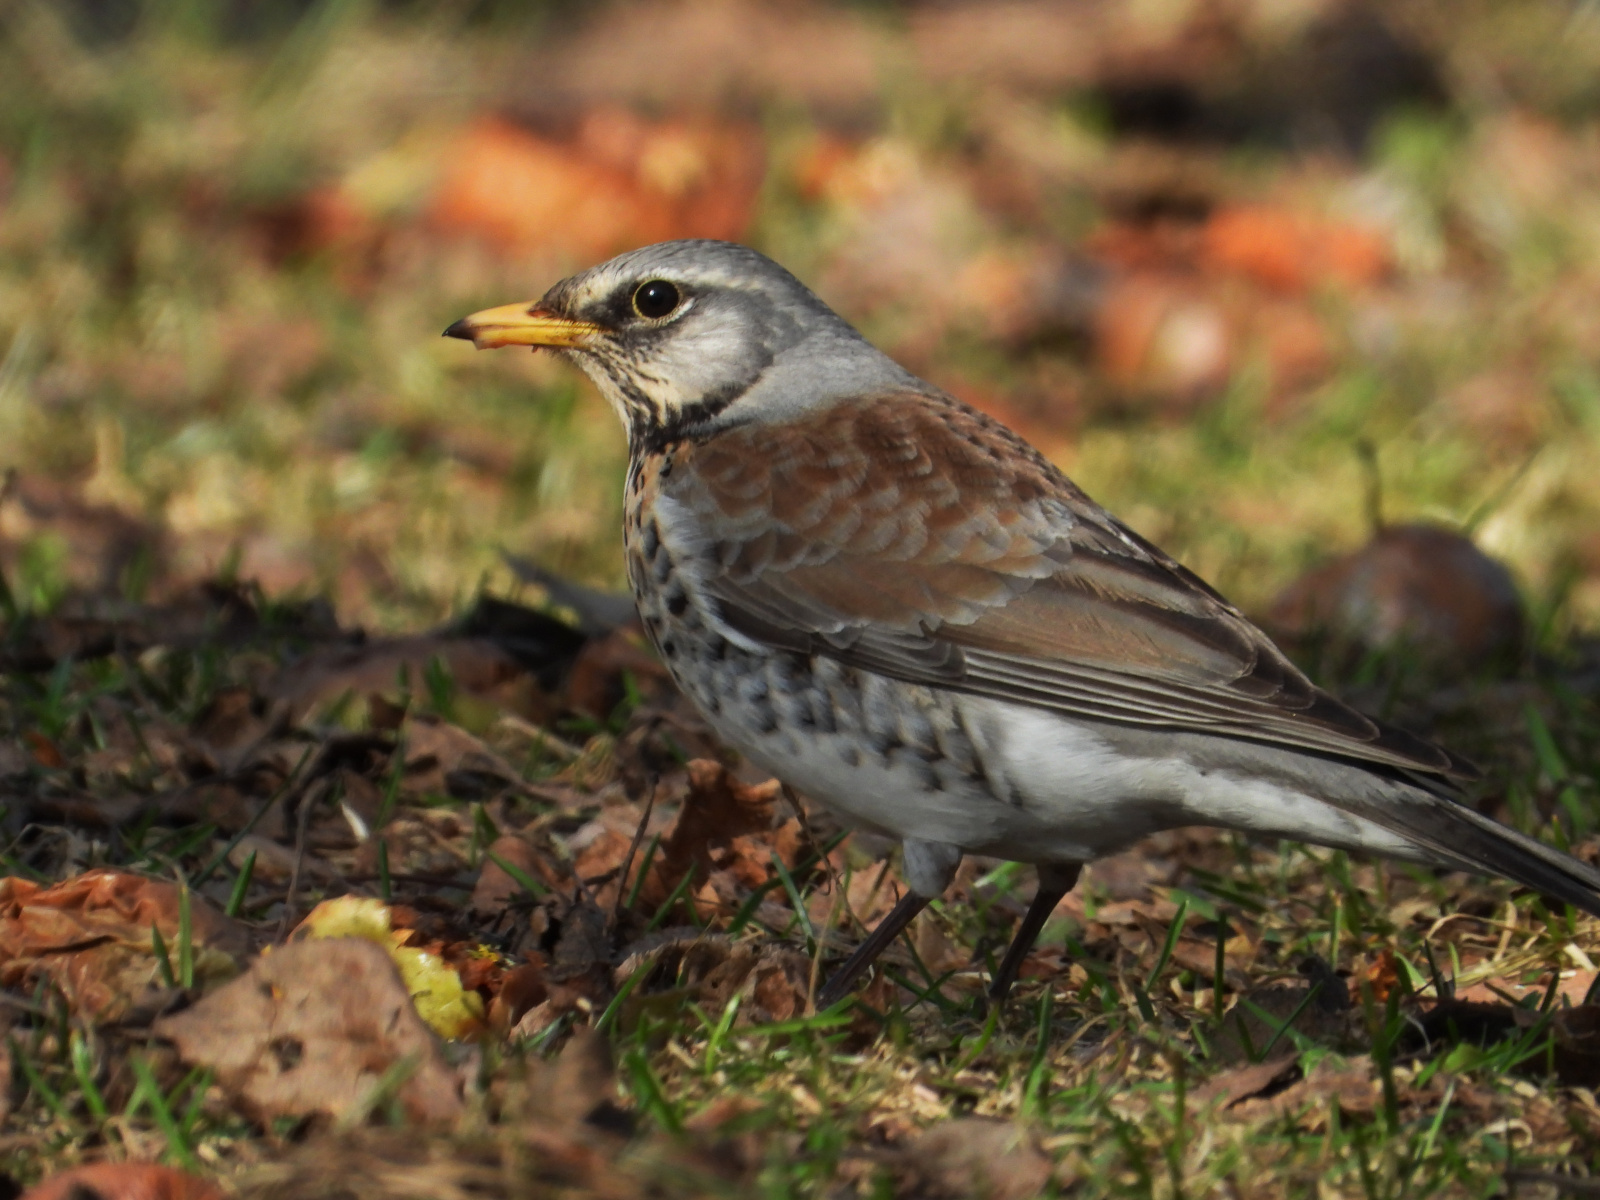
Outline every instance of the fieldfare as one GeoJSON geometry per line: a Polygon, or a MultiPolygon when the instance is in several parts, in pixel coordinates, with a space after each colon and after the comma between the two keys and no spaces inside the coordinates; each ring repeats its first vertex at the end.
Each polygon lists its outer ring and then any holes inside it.
{"type": "Polygon", "coordinates": [[[834,1003],[952,876],[967,851],[1038,865],[1039,887],[990,989],[1003,998],[1048,916],[1086,864],[1157,830],[1201,823],[1503,877],[1600,916],[1600,872],[1465,805],[1455,787],[1476,773],[1450,751],[1357,712],[1312,684],[1256,627],[1205,582],[1105,512],[1019,435],[896,365],[774,261],[736,244],[691,239],[643,247],[558,283],[539,300],[476,312],[445,331],[482,347],[551,347],[585,371],[625,423],[630,444],[625,523],[626,566],[645,630],[675,679],[726,743],[852,824],[901,840],[907,893],[828,982],[817,1003],[834,1003]]]}

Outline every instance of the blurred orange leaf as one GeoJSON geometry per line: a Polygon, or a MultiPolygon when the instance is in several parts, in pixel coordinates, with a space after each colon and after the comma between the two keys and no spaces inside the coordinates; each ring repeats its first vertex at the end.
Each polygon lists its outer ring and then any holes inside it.
{"type": "Polygon", "coordinates": [[[1264,205],[1244,205],[1220,208],[1210,216],[1203,230],[1202,260],[1211,267],[1244,275],[1265,286],[1288,292],[1299,292],[1331,284],[1354,288],[1379,282],[1392,268],[1392,258],[1386,241],[1373,231],[1264,205]]]}
{"type": "Polygon", "coordinates": [[[83,1200],[88,1196],[99,1200],[223,1200],[224,1193],[212,1183],[172,1168],[144,1163],[104,1162],[77,1167],[50,1177],[23,1194],[22,1200],[83,1200]]]}
{"type": "MultiPolygon", "coordinates": [[[[142,992],[160,986],[161,976],[154,950],[151,928],[157,928],[174,956],[180,939],[180,894],[177,885],[110,870],[95,870],[48,887],[16,877],[0,878],[0,985],[16,988],[43,976],[59,987],[77,1012],[94,1019],[114,1019],[129,1008],[142,992]]],[[[247,950],[243,928],[216,911],[198,895],[191,895],[191,936],[197,980],[225,978],[236,970],[236,959],[247,950]]]]}
{"type": "Polygon", "coordinates": [[[753,130],[727,124],[647,121],[622,108],[600,107],[584,115],[571,139],[555,140],[498,118],[486,118],[467,128],[449,152],[429,216],[439,229],[476,234],[500,245],[524,251],[550,250],[584,262],[643,244],[681,237],[739,238],[748,224],[763,171],[763,151],[753,130]]]}

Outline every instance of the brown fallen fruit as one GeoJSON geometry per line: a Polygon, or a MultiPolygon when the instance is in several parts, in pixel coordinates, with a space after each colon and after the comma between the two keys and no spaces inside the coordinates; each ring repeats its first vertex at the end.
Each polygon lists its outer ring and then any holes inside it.
{"type": "Polygon", "coordinates": [[[1286,588],[1273,603],[1266,618],[1272,630],[1291,640],[1327,635],[1368,649],[1406,645],[1435,664],[1472,669],[1513,658],[1522,646],[1526,623],[1517,589],[1506,567],[1477,548],[1469,538],[1446,529],[1416,523],[1383,528],[1360,550],[1315,567],[1286,588]]]}

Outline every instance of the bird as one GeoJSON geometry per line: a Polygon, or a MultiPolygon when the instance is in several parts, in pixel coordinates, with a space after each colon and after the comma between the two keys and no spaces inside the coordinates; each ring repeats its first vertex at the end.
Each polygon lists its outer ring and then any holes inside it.
{"type": "Polygon", "coordinates": [[[663,242],[622,254],[554,284],[539,300],[476,311],[444,331],[479,347],[545,347],[579,367],[620,417],[629,442],[623,527],[627,574],[644,630],[672,677],[726,744],[852,826],[899,840],[905,894],[818,991],[819,1009],[839,1002],[925,906],[948,888],[965,854],[1036,865],[1039,884],[988,990],[1001,1003],[1051,912],[1075,885],[1083,866],[1165,828],[1208,825],[1504,878],[1600,917],[1600,871],[1471,808],[1462,791],[1479,773],[1450,750],[1358,711],[1312,683],[1260,629],[1202,579],[1098,505],[1020,434],[899,366],[778,263],[741,244],[697,239],[663,242]]]}

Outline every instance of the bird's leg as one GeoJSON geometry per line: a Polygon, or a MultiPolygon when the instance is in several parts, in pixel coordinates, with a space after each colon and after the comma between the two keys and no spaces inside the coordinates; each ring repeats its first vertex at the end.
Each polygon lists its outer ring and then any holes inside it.
{"type": "Polygon", "coordinates": [[[1037,891],[991,983],[989,993],[990,1001],[997,1004],[1003,1001],[1016,980],[1023,962],[1055,907],[1075,886],[1081,870],[1081,864],[1042,865],[1038,868],[1039,880],[1037,891]]]}
{"type": "Polygon", "coordinates": [[[816,1006],[823,1010],[842,999],[861,975],[927,905],[931,899],[944,891],[953,877],[962,857],[959,847],[907,838],[902,847],[902,868],[909,890],[828,981],[817,995],[816,1006]]]}
{"type": "Polygon", "coordinates": [[[818,1009],[828,1008],[844,997],[862,974],[871,966],[874,961],[930,902],[930,898],[908,891],[860,944],[817,994],[816,1003],[818,1009]]]}

